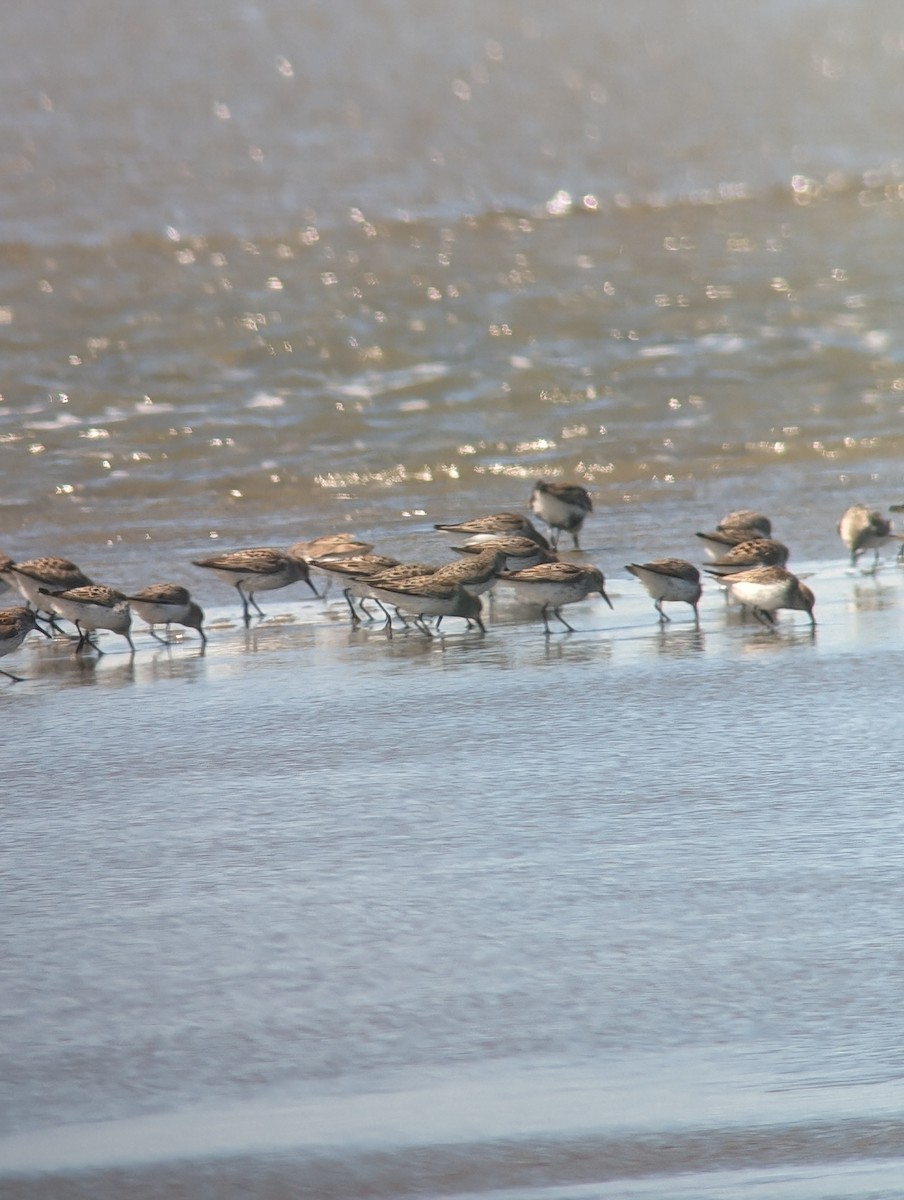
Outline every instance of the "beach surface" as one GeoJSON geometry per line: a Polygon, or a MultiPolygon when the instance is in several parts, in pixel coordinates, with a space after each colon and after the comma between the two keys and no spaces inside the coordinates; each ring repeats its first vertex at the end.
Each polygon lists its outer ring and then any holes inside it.
{"type": "Polygon", "coordinates": [[[0,554],[19,562],[54,554],[127,595],[164,580],[187,587],[206,613],[207,646],[189,629],[162,646],[134,619],[135,656],[116,634],[99,634],[100,655],[34,634],[0,664],[25,682],[0,681],[2,812],[0,1190],[5,1200],[245,1200],[474,1197],[504,1200],[901,1200],[904,1172],[901,904],[904,575],[895,540],[853,566],[835,526],[857,502],[888,515],[904,501],[903,14],[893,0],[613,4],[386,0],[353,7],[308,0],[162,0],[150,5],[33,0],[8,14],[0,47],[0,554]],[[602,569],[613,610],[598,596],[565,609],[571,633],[500,592],[484,609],[486,635],[447,617],[439,637],[351,624],[339,590],[316,598],[301,584],[258,596],[266,615],[244,626],[236,593],[193,562],[220,552],[351,534],[398,558],[450,562],[453,542],[433,525],[527,507],[537,479],[586,487],[594,506],[568,559],[602,569]],[[626,564],[674,556],[705,566],[698,534],[739,508],[763,512],[816,600],[815,617],[784,611],[773,630],[738,612],[707,577],[699,618],[677,603],[664,625],[626,564]]]}

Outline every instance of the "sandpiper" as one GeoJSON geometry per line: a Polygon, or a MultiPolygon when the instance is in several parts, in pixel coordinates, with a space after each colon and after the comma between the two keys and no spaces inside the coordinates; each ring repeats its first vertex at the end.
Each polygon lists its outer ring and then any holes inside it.
{"type": "Polygon", "coordinates": [[[572,626],[561,616],[560,609],[564,605],[576,602],[595,592],[599,592],[609,606],[613,607],[604,587],[604,577],[601,571],[594,567],[581,566],[564,561],[539,565],[514,572],[503,573],[500,577],[500,582],[514,589],[519,599],[540,605],[546,633],[550,632],[548,618],[549,611],[570,631],[574,631],[572,626]]]}
{"type": "Polygon", "coordinates": [[[437,617],[441,621],[444,616],[461,617],[476,624],[482,632],[486,632],[481,617],[481,599],[470,594],[460,583],[437,581],[431,576],[418,577],[407,580],[389,581],[383,576],[378,584],[370,580],[371,594],[383,603],[414,614],[417,627],[429,637],[431,632],[423,622],[427,616],[437,617]]]}
{"type": "Polygon", "coordinates": [[[888,542],[895,539],[891,521],[877,511],[870,511],[865,504],[857,504],[848,508],[842,516],[837,527],[838,534],[851,555],[851,565],[855,566],[863,553],[870,549],[874,550],[873,571],[878,565],[880,548],[888,542]]]}
{"type": "MultiPolygon", "coordinates": [[[[361,619],[351,598],[353,594],[363,601],[366,595],[362,582],[371,576],[398,565],[398,560],[390,556],[367,553],[346,558],[311,559],[310,567],[317,570],[330,580],[339,582],[343,589],[343,595],[349,608],[353,624],[359,624],[361,619]]],[[[367,611],[362,602],[362,611],[367,611]]]]}
{"type": "Polygon", "coordinates": [[[0,592],[12,589],[15,591],[11,576],[7,573],[16,566],[14,560],[6,554],[0,553],[0,592]]]}
{"type": "Polygon", "coordinates": [[[324,535],[308,541],[299,541],[289,547],[288,553],[303,559],[310,564],[315,559],[338,559],[369,554],[373,549],[373,544],[358,540],[354,535],[347,533],[341,533],[332,535],[324,535]]]}
{"type": "Polygon", "coordinates": [[[767,538],[771,536],[772,528],[770,519],[763,514],[754,510],[735,510],[722,517],[717,526],[719,530],[740,529],[747,529],[751,531],[751,536],[759,536],[767,538]]]}
{"type": "Polygon", "coordinates": [[[63,590],[39,589],[39,595],[47,598],[45,604],[54,612],[75,624],[80,636],[76,649],[77,654],[86,644],[104,653],[91,639],[90,634],[98,629],[108,629],[126,638],[133,654],[135,650],[130,634],[131,614],[128,600],[122,592],[104,585],[94,584],[63,590]]]}
{"type": "MultiPolygon", "coordinates": [[[[362,609],[367,599],[373,599],[380,608],[386,619],[385,627],[388,632],[391,628],[391,615],[384,603],[378,596],[375,589],[385,583],[391,588],[408,583],[413,580],[422,580],[433,575],[437,569],[437,565],[414,561],[407,561],[396,565],[366,577],[359,578],[354,586],[354,594],[359,596],[362,609]]],[[[397,614],[406,625],[408,623],[396,607],[397,614]]]]}
{"type": "Polygon", "coordinates": [[[702,592],[699,569],[687,561],[675,558],[666,558],[639,564],[627,564],[626,569],[639,580],[653,600],[661,622],[671,621],[662,607],[663,601],[688,603],[694,611],[695,620],[699,620],[698,605],[702,592]]]}
{"type": "Polygon", "coordinates": [[[557,562],[557,555],[528,537],[518,535],[500,536],[491,538],[481,536],[469,539],[465,542],[451,547],[455,552],[467,555],[480,555],[489,550],[498,550],[505,554],[507,570],[517,570],[543,563],[557,562]]]}
{"type": "Polygon", "coordinates": [[[194,629],[199,633],[202,643],[206,643],[207,639],[203,629],[204,614],[199,605],[193,601],[187,588],[174,583],[155,583],[132,595],[126,597],[133,612],[148,624],[151,635],[159,641],[169,641],[169,625],[176,624],[194,629]],[[158,624],[164,624],[166,628],[166,639],[160,637],[153,627],[158,624]]]}
{"type": "MultiPolygon", "coordinates": [[[[49,638],[50,634],[37,623],[34,611],[26,606],[14,606],[0,610],[0,657],[4,657],[18,649],[29,633],[34,630],[49,638]]],[[[0,674],[4,675],[14,683],[23,681],[23,677],[15,675],[10,672],[0,669],[0,674]]]]}
{"type": "Polygon", "coordinates": [[[785,568],[777,566],[764,566],[722,577],[734,600],[751,608],[756,618],[763,624],[774,625],[776,611],[780,609],[802,610],[808,613],[813,627],[817,624],[813,612],[815,598],[811,589],[785,568]]]}
{"type": "Polygon", "coordinates": [[[552,532],[552,548],[557,549],[560,532],[565,531],[572,535],[575,550],[580,550],[578,536],[586,516],[593,510],[589,493],[582,486],[550,483],[538,479],[530,496],[530,507],[532,512],[547,524],[552,532]]]}
{"type": "Polygon", "coordinates": [[[27,603],[37,611],[50,611],[46,601],[39,598],[41,589],[56,591],[92,585],[93,581],[75,564],[66,558],[54,556],[44,556],[11,564],[3,570],[4,575],[27,603]]]}
{"type": "Polygon", "coordinates": [[[481,553],[438,567],[431,577],[444,582],[458,583],[472,595],[479,596],[493,588],[497,581],[501,572],[506,569],[506,555],[501,549],[491,547],[481,553]]]}
{"type": "Polygon", "coordinates": [[[715,560],[722,557],[735,546],[766,536],[754,527],[744,526],[739,526],[732,528],[717,528],[707,532],[698,532],[694,535],[701,540],[705,552],[710,559],[715,560]]]}
{"type": "Polygon", "coordinates": [[[298,581],[306,582],[315,596],[320,595],[310,580],[307,563],[300,557],[270,547],[257,547],[224,553],[199,560],[193,560],[194,565],[210,570],[220,578],[234,586],[242,600],[244,621],[247,626],[250,622],[249,603],[260,616],[264,615],[254,597],[256,592],[280,589],[298,581]]]}
{"type": "Polygon", "coordinates": [[[516,535],[530,538],[546,549],[550,548],[548,540],[527,517],[515,512],[499,512],[453,524],[435,524],[434,529],[467,536],[475,541],[481,538],[492,538],[516,535]]]}
{"type": "Polygon", "coordinates": [[[787,563],[790,553],[788,547],[774,539],[758,538],[739,543],[711,562],[707,568],[710,574],[724,576],[752,569],[758,566],[779,566],[784,567],[787,563]]]}

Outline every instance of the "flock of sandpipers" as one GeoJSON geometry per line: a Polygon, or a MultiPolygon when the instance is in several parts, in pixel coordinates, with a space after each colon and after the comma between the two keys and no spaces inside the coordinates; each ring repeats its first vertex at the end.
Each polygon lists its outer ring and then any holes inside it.
{"type": "MultiPolygon", "coordinates": [[[[374,619],[368,601],[379,607],[387,635],[392,633],[394,618],[430,637],[444,617],[460,617],[484,633],[481,595],[500,584],[514,592],[517,599],[539,608],[546,635],[550,635],[550,616],[572,631],[560,608],[598,592],[612,608],[600,569],[560,559],[556,551],[561,534],[568,533],[579,551],[579,533],[593,505],[585,487],[537,481],[530,496],[529,511],[549,529],[546,537],[528,517],[514,512],[500,512],[434,528],[463,539],[453,548],[461,557],[443,565],[408,562],[373,553],[373,546],[344,533],[295,544],[285,551],[268,547],[243,549],[194,560],[194,564],[235,587],[240,597],[246,626],[260,609],[255,595],[302,581],[318,596],[312,577],[325,577],[340,584],[353,624],[374,619]]],[[[0,581],[20,594],[23,604],[0,609],[0,658],[15,651],[32,631],[51,636],[61,619],[73,623],[77,632],[76,654],[88,648],[103,654],[91,635],[102,629],[122,635],[135,653],[130,631],[133,613],[146,622],[153,637],[166,643],[172,624],[194,629],[205,643],[202,610],[182,584],[155,583],[131,595],[91,580],[68,559],[46,556],[19,563],[0,555],[0,581]],[[166,637],[155,631],[163,624],[166,637]]],[[[786,568],[789,548],[772,537],[771,521],[761,513],[745,510],[727,514],[712,531],[698,534],[708,559],[705,572],[726,587],[729,599],[748,608],[761,624],[773,626],[778,609],[806,611],[815,628],[813,591],[786,568]]],[[[676,601],[690,605],[696,622],[702,589],[700,569],[684,559],[668,558],[626,565],[652,598],[661,623],[669,621],[662,604],[676,601]]],[[[859,503],[846,510],[837,530],[855,565],[870,550],[877,566],[881,547],[904,538],[893,531],[891,520],[859,503]]],[[[0,669],[12,682],[22,678],[0,669]]]]}

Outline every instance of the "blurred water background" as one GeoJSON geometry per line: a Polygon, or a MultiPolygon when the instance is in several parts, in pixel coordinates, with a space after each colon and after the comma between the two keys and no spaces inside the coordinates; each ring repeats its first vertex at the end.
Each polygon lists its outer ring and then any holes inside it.
{"type": "Polygon", "coordinates": [[[32,0],[7,13],[0,45],[0,550],[15,558],[64,553],[101,580],[130,590],[166,577],[187,581],[225,631],[207,654],[73,668],[57,647],[36,648],[32,683],[4,691],[7,926],[3,967],[10,1025],[0,1163],[11,1196],[476,1195],[567,1197],[898,1197],[902,1192],[900,883],[900,578],[890,566],[876,584],[846,577],[834,523],[849,504],[904,502],[904,10],[889,0],[713,0],[618,2],[199,0],[32,0]],[[343,529],[420,558],[432,522],[524,506],[537,476],[583,483],[595,498],[583,543],[616,592],[616,614],[591,606],[588,638],[547,645],[534,627],[506,624],[483,643],[353,643],[333,613],[246,634],[227,627],[236,606],[188,560],[219,547],[278,545],[343,529]],[[699,559],[693,533],[737,506],[766,511],[821,599],[816,642],[793,619],[770,641],[709,604],[718,635],[658,629],[621,564],[669,553],[699,559]]]}

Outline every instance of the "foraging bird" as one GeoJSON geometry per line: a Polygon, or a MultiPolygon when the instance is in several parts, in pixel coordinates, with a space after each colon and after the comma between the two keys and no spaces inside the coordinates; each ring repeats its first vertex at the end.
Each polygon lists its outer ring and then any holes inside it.
{"type": "Polygon", "coordinates": [[[478,537],[470,538],[463,544],[451,547],[455,552],[467,555],[480,555],[489,550],[499,550],[506,556],[506,570],[516,570],[544,563],[557,562],[557,555],[550,550],[545,548],[529,537],[518,535],[500,536],[494,537],[478,537]]]}
{"type": "Polygon", "coordinates": [[[76,650],[77,655],[86,644],[100,653],[104,653],[91,638],[90,634],[100,629],[106,629],[125,637],[133,655],[136,651],[130,635],[131,613],[127,598],[122,592],[104,585],[94,584],[69,589],[53,591],[43,588],[39,588],[39,595],[48,597],[48,606],[52,611],[73,623],[80,634],[76,650]]]}
{"type": "Polygon", "coordinates": [[[361,619],[355,608],[351,596],[357,596],[362,602],[362,610],[368,613],[363,603],[367,594],[364,582],[371,576],[378,574],[398,565],[398,560],[390,556],[369,553],[345,558],[312,559],[310,564],[312,568],[325,575],[330,581],[337,580],[343,585],[343,595],[349,608],[352,622],[355,626],[361,619]]]}
{"type": "Polygon", "coordinates": [[[723,516],[717,526],[719,530],[725,530],[746,529],[751,531],[751,536],[770,537],[772,530],[771,521],[763,514],[753,510],[735,510],[723,516]]]}
{"type": "Polygon", "coordinates": [[[434,524],[435,529],[469,536],[469,540],[474,543],[479,539],[489,539],[510,536],[520,536],[530,538],[546,550],[550,549],[549,542],[528,518],[514,512],[499,512],[481,517],[473,518],[456,524],[434,524]]]}
{"type": "Polygon", "coordinates": [[[562,616],[560,610],[562,606],[582,600],[588,595],[598,591],[611,609],[613,607],[604,587],[604,577],[601,571],[594,567],[588,567],[566,562],[556,562],[534,566],[513,572],[504,572],[500,577],[500,582],[514,589],[519,599],[540,605],[546,634],[550,633],[548,615],[550,611],[570,632],[575,630],[562,616]]]}
{"type": "Polygon", "coordinates": [[[702,592],[699,569],[687,561],[675,558],[652,560],[642,564],[627,564],[626,569],[639,580],[653,600],[661,622],[671,621],[662,607],[663,602],[685,602],[694,610],[695,620],[699,620],[698,605],[702,592]]]}
{"type": "Polygon", "coordinates": [[[9,561],[0,568],[0,572],[10,585],[16,589],[28,605],[38,611],[51,612],[45,601],[39,600],[40,589],[58,591],[91,585],[94,581],[70,560],[57,556],[42,556],[37,558],[16,563],[9,561]]]}
{"type": "Polygon", "coordinates": [[[424,617],[431,616],[442,618],[446,616],[458,616],[476,624],[482,632],[486,632],[481,617],[482,606],[479,597],[471,595],[460,583],[437,581],[431,576],[423,576],[405,580],[387,580],[384,575],[379,582],[369,581],[371,593],[379,601],[414,614],[416,625],[428,636],[432,636],[424,623],[424,617]]]}
{"type": "Polygon", "coordinates": [[[729,575],[760,566],[786,566],[790,553],[787,546],[773,539],[765,538],[757,538],[752,540],[742,542],[732,547],[709,564],[708,570],[711,575],[729,575]]]}
{"type": "Polygon", "coordinates": [[[552,532],[552,548],[557,549],[559,536],[562,531],[570,533],[576,550],[580,549],[578,535],[586,517],[592,510],[592,503],[588,491],[581,486],[550,483],[538,479],[530,496],[530,510],[548,525],[552,532]]]}
{"type": "Polygon", "coordinates": [[[309,563],[318,558],[330,560],[369,554],[373,549],[373,543],[362,542],[347,532],[333,535],[323,535],[307,542],[299,541],[289,547],[288,553],[303,559],[309,563]]]}
{"type": "MultiPolygon", "coordinates": [[[[14,606],[0,610],[0,657],[4,657],[18,649],[30,632],[37,631],[48,637],[52,636],[38,624],[33,610],[25,606],[14,606]]],[[[0,673],[15,683],[24,681],[22,677],[15,675],[10,672],[0,669],[0,673]]]]}
{"type": "Polygon", "coordinates": [[[194,629],[199,633],[202,643],[206,643],[207,639],[203,629],[204,614],[199,605],[193,601],[187,588],[173,583],[155,583],[132,595],[126,597],[133,612],[149,625],[151,636],[162,642],[168,641],[170,624],[177,624],[194,629]],[[157,624],[165,624],[167,639],[160,638],[153,627],[157,624]]]}
{"type": "Polygon", "coordinates": [[[892,529],[892,522],[877,511],[870,511],[865,504],[855,504],[846,510],[837,525],[838,534],[851,555],[851,565],[855,567],[862,553],[870,549],[874,549],[874,558],[873,571],[878,565],[880,548],[887,542],[895,539],[892,529]]]}
{"type": "Polygon", "coordinates": [[[506,568],[507,557],[503,551],[489,544],[487,549],[481,553],[438,567],[432,574],[432,578],[445,582],[458,583],[472,595],[477,596],[489,591],[496,583],[500,575],[506,568]]]}
{"type": "Polygon", "coordinates": [[[316,596],[320,595],[310,580],[308,566],[304,559],[274,548],[260,547],[223,553],[200,560],[192,560],[194,565],[210,570],[220,578],[234,586],[242,600],[244,621],[247,626],[250,622],[250,603],[260,616],[264,615],[254,597],[256,592],[280,589],[298,581],[304,581],[316,596]]]}
{"type": "Polygon", "coordinates": [[[764,566],[735,574],[720,577],[728,588],[733,600],[752,609],[755,617],[763,624],[774,625],[776,611],[783,608],[808,612],[813,628],[817,624],[813,612],[815,598],[811,589],[785,568],[777,566],[764,566]]]}
{"type": "Polygon", "coordinates": [[[734,547],[743,543],[764,538],[771,536],[758,527],[746,525],[726,526],[721,525],[711,531],[705,532],[698,532],[694,535],[701,540],[707,556],[712,559],[718,559],[734,547]]]}

